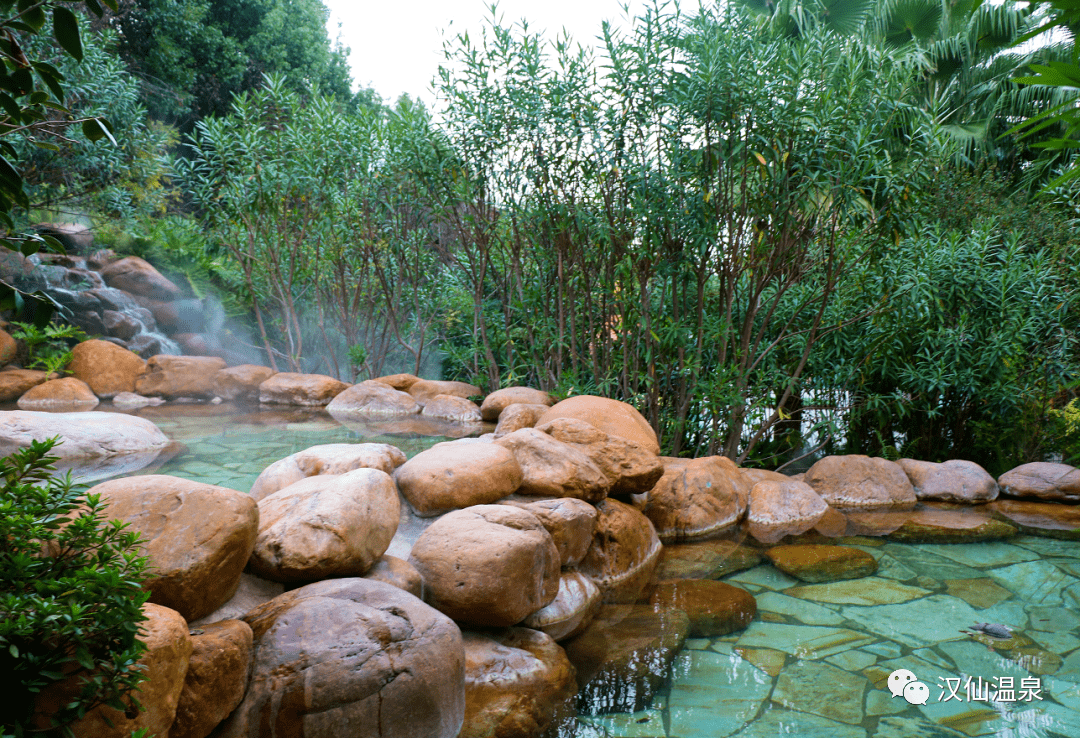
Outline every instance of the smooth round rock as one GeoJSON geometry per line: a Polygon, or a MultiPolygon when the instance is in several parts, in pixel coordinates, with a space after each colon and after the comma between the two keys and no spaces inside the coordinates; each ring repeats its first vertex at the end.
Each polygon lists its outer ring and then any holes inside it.
{"type": "Polygon", "coordinates": [[[827,456],[816,462],[805,474],[803,481],[810,485],[829,505],[836,507],[894,507],[914,504],[916,500],[915,491],[903,469],[896,463],[880,458],[873,458],[862,455],[827,456]]]}
{"type": "Polygon", "coordinates": [[[1065,504],[1024,500],[999,500],[989,504],[990,512],[994,517],[1017,527],[1021,533],[1039,536],[1071,540],[1080,540],[1080,507],[1065,504]]]}
{"type": "Polygon", "coordinates": [[[574,669],[563,651],[549,635],[526,628],[510,628],[503,630],[481,633],[467,631],[462,634],[465,653],[465,719],[458,738],[534,738],[573,727],[575,712],[573,702],[577,692],[574,669]]]}
{"type": "Polygon", "coordinates": [[[635,500],[635,504],[652,522],[661,540],[668,544],[707,537],[736,525],[745,513],[750,491],[737,466],[726,457],[714,456],[689,460],[663,457],[665,473],[643,500],[635,500]]]}
{"type": "Polygon", "coordinates": [[[660,457],[639,443],[606,433],[587,422],[573,418],[557,418],[538,425],[537,429],[550,435],[555,439],[574,446],[586,454],[604,473],[611,480],[612,486],[609,494],[631,495],[649,492],[664,474],[664,465],[660,457]]]}
{"type": "Polygon", "coordinates": [[[165,277],[147,261],[137,256],[127,256],[103,267],[100,272],[107,286],[132,294],[157,300],[169,301],[181,297],[181,291],[176,285],[165,277]]]}
{"type": "Polygon", "coordinates": [[[214,396],[213,376],[227,365],[225,360],[218,357],[208,356],[182,356],[156,355],[147,360],[147,371],[136,379],[135,393],[146,396],[162,396],[167,398],[186,397],[203,397],[208,398],[214,396]]]}
{"type": "Polygon", "coordinates": [[[418,414],[422,408],[408,393],[400,391],[387,384],[373,380],[368,380],[349,387],[335,397],[327,406],[327,410],[333,417],[387,417],[418,414]]]}
{"type": "Polygon", "coordinates": [[[813,528],[829,509],[828,504],[808,485],[803,482],[786,479],[782,481],[767,480],[756,483],[751,489],[747,514],[747,522],[750,532],[756,539],[765,543],[774,543],[789,535],[797,535],[813,528]]]}
{"type": "Polygon", "coordinates": [[[287,582],[313,581],[334,576],[358,576],[363,574],[385,553],[397,529],[401,508],[393,481],[384,471],[364,468],[337,475],[322,475],[306,478],[271,494],[259,501],[259,529],[250,563],[252,573],[274,581],[287,582]]]}
{"type": "Polygon", "coordinates": [[[443,394],[432,397],[425,402],[421,415],[427,417],[464,423],[478,423],[482,421],[480,409],[476,404],[467,399],[451,395],[443,394]]]}
{"type": "Polygon", "coordinates": [[[997,498],[999,491],[998,483],[979,465],[973,462],[964,460],[951,460],[939,463],[907,459],[900,459],[898,463],[907,475],[919,500],[948,501],[968,503],[990,502],[997,498]]]}
{"type": "Polygon", "coordinates": [[[398,374],[381,376],[372,380],[386,384],[400,391],[405,391],[421,379],[415,375],[407,373],[400,373],[398,374]]]}
{"type": "Polygon", "coordinates": [[[364,578],[383,582],[397,587],[419,598],[423,598],[423,579],[419,572],[412,564],[405,560],[385,553],[364,575],[364,578]]]}
{"type": "Polygon", "coordinates": [[[67,377],[50,380],[31,388],[19,398],[18,403],[19,408],[24,410],[77,409],[89,409],[95,407],[99,402],[97,397],[86,383],[74,377],[67,377]]]}
{"type": "Polygon", "coordinates": [[[395,479],[402,494],[416,512],[421,515],[433,515],[449,510],[495,502],[518,490],[524,477],[521,467],[510,450],[496,444],[451,442],[438,444],[414,456],[396,470],[395,479]]]}
{"type": "Polygon", "coordinates": [[[552,602],[527,617],[521,624],[526,627],[541,631],[558,641],[574,637],[583,631],[593,619],[601,606],[602,600],[600,590],[590,578],[576,571],[563,571],[559,583],[558,594],[552,602]]]}
{"type": "Polygon", "coordinates": [[[596,502],[606,497],[612,482],[589,457],[573,446],[563,443],[536,429],[525,428],[493,441],[497,445],[508,449],[514,456],[523,471],[523,479],[517,492],[524,495],[577,498],[590,502],[596,502]]]}
{"type": "Polygon", "coordinates": [[[337,396],[347,389],[350,385],[327,375],[281,372],[271,376],[258,386],[258,398],[260,403],[269,404],[325,407],[337,396]]]}
{"type": "Polygon", "coordinates": [[[804,581],[818,583],[865,577],[874,574],[878,567],[877,560],[867,552],[852,547],[831,545],[797,544],[770,548],[765,553],[775,567],[786,574],[804,581]]]}
{"type": "Polygon", "coordinates": [[[413,545],[409,561],[420,573],[425,583],[428,602],[454,620],[468,625],[501,627],[517,624],[530,614],[550,603],[557,596],[560,572],[559,554],[551,537],[537,518],[526,510],[504,505],[477,505],[467,509],[450,512],[437,520],[423,532],[413,545]]]}
{"type": "Polygon", "coordinates": [[[1034,462],[1019,466],[1003,474],[998,481],[1002,494],[1012,497],[1025,498],[1047,501],[1080,502],[1080,469],[1066,464],[1045,462],[1034,462]]]}
{"type": "Polygon", "coordinates": [[[106,503],[108,519],[120,519],[142,537],[142,549],[149,558],[150,574],[144,586],[151,594],[151,601],[178,611],[186,620],[194,620],[210,614],[227,602],[237,590],[242,572],[252,553],[259,524],[259,514],[254,500],[239,491],[164,475],[146,475],[109,480],[90,489],[87,494],[99,494],[106,503]]]}
{"type": "Polygon", "coordinates": [[[150,420],[121,413],[91,411],[87,412],[57,413],[19,410],[0,412],[0,455],[7,455],[19,448],[28,447],[34,440],[41,441],[60,435],[64,441],[53,448],[49,454],[64,459],[106,457],[164,449],[171,441],[150,420]]]}
{"type": "Polygon", "coordinates": [[[257,400],[259,391],[259,386],[273,376],[275,372],[268,367],[250,364],[244,364],[219,370],[211,378],[211,384],[215,395],[225,400],[257,400]]]}
{"type": "Polygon", "coordinates": [[[465,399],[476,396],[482,395],[482,391],[479,387],[462,382],[420,379],[410,385],[406,391],[422,406],[439,395],[448,395],[465,399]]]}
{"type": "Polygon", "coordinates": [[[206,738],[242,701],[247,685],[253,642],[252,630],[248,624],[239,620],[225,620],[191,630],[193,648],[176,711],[176,716],[168,734],[169,738],[206,738]]]}
{"type": "Polygon", "coordinates": [[[532,428],[547,409],[548,405],[514,403],[508,406],[502,410],[498,418],[498,423],[494,432],[494,437],[498,439],[523,428],[532,428]]]}
{"type": "Polygon", "coordinates": [[[500,504],[514,505],[528,511],[538,518],[552,537],[560,556],[561,566],[566,567],[575,566],[583,559],[592,543],[598,512],[593,505],[575,498],[561,498],[530,501],[526,498],[516,497],[504,500],[500,504]]]}
{"type": "Polygon", "coordinates": [[[655,571],[662,547],[656,532],[648,518],[631,506],[612,499],[606,499],[596,505],[598,516],[590,548],[578,566],[579,571],[593,579],[600,589],[605,602],[620,603],[633,602],[638,599],[655,571]]]}
{"type": "Polygon", "coordinates": [[[314,446],[281,459],[267,467],[255,481],[249,493],[256,501],[305,478],[327,474],[340,474],[360,468],[378,469],[388,474],[393,474],[394,470],[406,461],[406,455],[393,445],[377,443],[345,444],[341,443],[314,446]]]}
{"type": "Polygon", "coordinates": [[[133,352],[107,341],[96,339],[91,339],[77,344],[72,350],[72,358],[66,369],[75,377],[85,382],[97,397],[107,399],[125,392],[134,393],[139,376],[147,371],[147,362],[133,352]]]}
{"type": "Polygon", "coordinates": [[[0,370],[0,402],[8,402],[15,401],[33,387],[44,383],[50,377],[46,372],[38,370],[12,369],[0,370]]]}
{"type": "Polygon", "coordinates": [[[258,738],[267,734],[295,738],[339,738],[352,735],[372,735],[381,738],[456,738],[464,720],[464,652],[460,630],[450,619],[404,591],[382,582],[348,578],[316,582],[286,593],[255,609],[245,618],[255,634],[252,672],[244,699],[215,734],[217,738],[258,738]]]}
{"type": "Polygon", "coordinates": [[[685,612],[689,620],[689,636],[694,637],[714,637],[745,629],[754,618],[757,611],[756,600],[749,592],[723,582],[706,579],[665,580],[659,583],[650,598],[650,604],[659,609],[672,608],[685,612]]]}
{"type": "Polygon", "coordinates": [[[654,454],[659,454],[659,445],[655,432],[644,417],[632,406],[616,400],[588,395],[582,395],[569,398],[557,403],[546,411],[537,422],[537,427],[557,418],[572,418],[585,421],[608,434],[620,437],[635,442],[654,454]]]}
{"type": "Polygon", "coordinates": [[[481,413],[484,420],[490,422],[500,420],[501,413],[509,406],[514,404],[537,405],[547,407],[554,404],[554,399],[549,393],[523,386],[514,386],[497,390],[486,396],[481,406],[481,413]]]}

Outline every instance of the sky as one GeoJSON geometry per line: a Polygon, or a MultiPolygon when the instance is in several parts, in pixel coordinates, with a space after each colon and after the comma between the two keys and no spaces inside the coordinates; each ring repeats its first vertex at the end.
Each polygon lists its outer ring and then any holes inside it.
{"type": "MultiPolygon", "coordinates": [[[[331,12],[328,28],[331,40],[338,39],[352,50],[349,57],[354,82],[361,86],[374,88],[387,103],[393,103],[403,92],[419,98],[431,107],[436,99],[429,86],[442,60],[443,41],[466,31],[475,38],[491,13],[485,0],[414,0],[402,6],[392,0],[322,0],[331,12]]],[[[543,30],[553,40],[564,26],[576,42],[591,43],[599,35],[602,21],[609,20],[615,25],[625,25],[625,14],[620,0],[501,0],[497,12],[508,25],[526,18],[531,32],[543,30]]],[[[629,0],[631,16],[646,6],[642,0],[629,0]]]]}

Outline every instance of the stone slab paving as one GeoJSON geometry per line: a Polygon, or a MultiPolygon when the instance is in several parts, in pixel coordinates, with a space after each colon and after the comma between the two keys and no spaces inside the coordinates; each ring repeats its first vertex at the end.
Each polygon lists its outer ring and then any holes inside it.
{"type": "Polygon", "coordinates": [[[773,678],[740,657],[708,652],[695,651],[682,653],[673,666],[674,679],[668,699],[669,738],[726,738],[741,730],[757,715],[773,688],[773,678]]]}

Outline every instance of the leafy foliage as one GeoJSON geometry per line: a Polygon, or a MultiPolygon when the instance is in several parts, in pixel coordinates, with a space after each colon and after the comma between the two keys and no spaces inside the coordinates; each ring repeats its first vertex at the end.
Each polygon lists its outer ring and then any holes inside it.
{"type": "Polygon", "coordinates": [[[70,344],[84,340],[89,337],[80,329],[72,325],[51,323],[42,328],[30,323],[12,322],[16,330],[11,333],[12,337],[23,342],[28,352],[29,368],[39,367],[49,373],[58,372],[70,362],[72,355],[70,344]]]}
{"type": "Polygon", "coordinates": [[[138,535],[125,530],[125,524],[105,521],[105,506],[98,495],[87,496],[67,478],[58,479],[51,474],[55,458],[48,455],[58,439],[35,443],[0,461],[0,646],[0,685],[5,696],[0,709],[0,727],[18,737],[46,728],[62,728],[100,703],[124,711],[129,693],[144,677],[135,665],[145,647],[136,637],[147,595],[140,587],[147,560],[137,552],[138,535]],[[51,687],[66,696],[59,710],[50,716],[35,714],[37,696],[51,687]]]}

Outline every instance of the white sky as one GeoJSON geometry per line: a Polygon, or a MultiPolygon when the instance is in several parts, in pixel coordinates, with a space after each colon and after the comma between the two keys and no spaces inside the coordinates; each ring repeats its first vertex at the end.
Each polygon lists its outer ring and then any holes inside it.
{"type": "MultiPolygon", "coordinates": [[[[430,107],[435,103],[430,84],[442,60],[443,41],[466,31],[478,39],[483,20],[491,16],[485,0],[414,0],[400,4],[392,0],[322,0],[331,12],[328,28],[331,40],[339,39],[352,50],[349,57],[354,83],[375,89],[386,103],[393,103],[403,92],[420,98],[430,107]]],[[[603,19],[623,27],[625,14],[618,0],[502,0],[497,9],[505,24],[516,24],[523,18],[528,21],[530,32],[544,31],[547,38],[553,40],[565,26],[574,40],[583,44],[592,43],[600,33],[603,19]]],[[[628,0],[632,16],[645,7],[643,0],[628,0]]]]}

